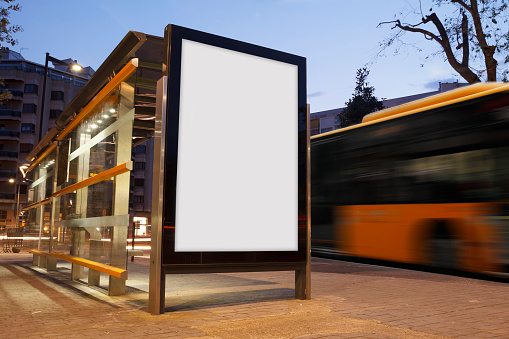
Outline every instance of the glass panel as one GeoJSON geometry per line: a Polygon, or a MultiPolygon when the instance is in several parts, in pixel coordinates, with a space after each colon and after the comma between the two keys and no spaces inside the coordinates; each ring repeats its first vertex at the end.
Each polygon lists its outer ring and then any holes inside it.
{"type": "Polygon", "coordinates": [[[88,187],[87,215],[88,218],[92,217],[109,216],[113,215],[113,208],[114,186],[114,180],[107,180],[88,187]]]}
{"type": "MultiPolygon", "coordinates": [[[[127,226],[129,221],[127,214],[118,220],[114,217],[117,184],[114,177],[70,193],[65,194],[55,200],[55,223],[53,231],[53,251],[69,254],[101,262],[113,263],[112,246],[115,226],[127,226]]],[[[59,151],[59,159],[65,164],[59,164],[58,191],[119,165],[118,152],[120,142],[126,143],[131,150],[133,112],[129,117],[124,113],[133,109],[132,100],[130,106],[126,107],[124,100],[120,102],[119,97],[126,98],[120,95],[120,89],[102,104],[99,108],[83,121],[73,132],[68,135],[65,143],[61,143],[59,151]],[[124,136],[122,141],[119,140],[119,130],[125,134],[126,127],[129,131],[128,138],[124,136]]],[[[125,265],[125,240],[123,244],[123,260],[125,265]]],[[[129,188],[128,183],[124,190],[129,194],[129,188]]],[[[131,156],[129,151],[128,162],[131,156]]]]}

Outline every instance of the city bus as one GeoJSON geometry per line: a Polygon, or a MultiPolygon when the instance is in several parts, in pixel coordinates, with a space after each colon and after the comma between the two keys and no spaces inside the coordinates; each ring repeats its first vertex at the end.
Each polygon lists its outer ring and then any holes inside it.
{"type": "Polygon", "coordinates": [[[360,257],[486,273],[507,273],[509,260],[509,84],[483,83],[468,86],[402,105],[375,112],[364,117],[362,123],[311,137],[311,197],[312,251],[344,254],[360,257]]]}

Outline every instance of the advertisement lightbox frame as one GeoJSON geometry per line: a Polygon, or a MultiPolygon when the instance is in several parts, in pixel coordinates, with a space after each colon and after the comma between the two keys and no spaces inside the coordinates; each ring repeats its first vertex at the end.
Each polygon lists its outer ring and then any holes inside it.
{"type": "MultiPolygon", "coordinates": [[[[167,25],[164,38],[163,79],[158,82],[155,146],[154,168],[151,267],[149,309],[154,314],[164,313],[165,274],[188,273],[294,270],[296,274],[296,298],[310,299],[309,148],[309,114],[306,102],[306,58],[174,25],[167,25]],[[192,188],[193,181],[204,184],[239,164],[222,160],[212,164],[219,167],[210,170],[211,163],[196,157],[195,152],[206,158],[207,153],[201,150],[199,142],[212,143],[212,150],[228,142],[217,125],[210,128],[217,129],[218,142],[214,144],[215,134],[194,125],[193,115],[203,111],[203,101],[211,102],[207,114],[226,117],[231,120],[234,116],[220,103],[226,101],[222,93],[219,102],[207,96],[206,88],[214,83],[213,78],[222,78],[223,73],[230,81],[223,84],[238,101],[235,108],[240,104],[250,105],[251,100],[260,100],[255,105],[265,121],[242,126],[247,137],[243,146],[247,151],[243,159],[249,163],[249,153],[257,156],[248,167],[240,166],[238,170],[248,172],[246,168],[254,167],[265,174],[259,177],[260,190],[251,184],[257,180],[257,173],[245,173],[246,185],[259,196],[274,194],[281,199],[281,211],[270,207],[273,203],[267,204],[263,201],[246,196],[245,200],[257,206],[249,206],[238,215],[254,214],[255,209],[260,209],[255,216],[262,225],[260,234],[251,233],[253,241],[232,237],[240,244],[237,248],[224,239],[233,228],[217,229],[219,236],[213,244],[198,239],[195,252],[190,235],[199,233],[200,229],[193,229],[193,222],[208,219],[196,219],[192,211],[207,210],[205,204],[215,196],[209,186],[200,194],[201,186],[192,188]],[[272,179],[268,175],[272,160],[284,168],[272,179]],[[288,163],[295,163],[296,187],[283,174],[294,170],[288,163]],[[292,141],[277,139],[282,135],[274,135],[278,125],[283,129],[292,141]],[[200,175],[189,175],[189,166],[203,172],[205,182],[200,175]],[[191,232],[178,234],[176,227],[191,227],[191,232]],[[287,157],[281,160],[274,156],[266,156],[272,151],[287,157]],[[248,92],[242,92],[231,86],[231,80],[237,84],[248,92]],[[276,243],[267,245],[264,241],[272,235],[276,243]],[[178,169],[186,184],[179,186],[178,169]],[[206,86],[204,90],[199,88],[201,75],[206,86]],[[281,83],[281,92],[273,93],[277,88],[274,82],[281,83]],[[270,125],[273,115],[277,115],[276,126],[270,125]],[[282,229],[279,233],[270,232],[270,227],[282,229]],[[198,195],[195,203],[191,204],[193,195],[198,195]],[[296,203],[289,201],[295,193],[296,203]],[[254,87],[249,81],[259,81],[254,87]],[[200,140],[200,133],[208,139],[200,140]],[[204,195],[205,203],[198,198],[204,195]],[[270,83],[263,82],[265,76],[270,83]],[[240,76],[235,73],[246,71],[240,76]],[[271,218],[278,221],[271,224],[271,218]],[[181,162],[179,167],[179,148],[181,162]],[[258,142],[262,147],[257,150],[258,142]]],[[[207,224],[212,227],[228,222],[228,209],[218,212],[215,208],[207,211],[214,216],[207,224]]],[[[244,232],[251,232],[256,224],[245,218],[244,232]]],[[[238,113],[244,119],[254,116],[248,108],[238,113]]],[[[234,120],[220,122],[233,128],[234,120]]],[[[230,142],[235,143],[243,135],[238,133],[230,142]]],[[[217,81],[217,93],[221,93],[221,82],[217,81]]],[[[222,147],[229,150],[239,154],[239,149],[222,147]]],[[[232,192],[241,192],[232,186],[232,192]]],[[[242,205],[237,205],[235,209],[243,209],[242,205]]]]}

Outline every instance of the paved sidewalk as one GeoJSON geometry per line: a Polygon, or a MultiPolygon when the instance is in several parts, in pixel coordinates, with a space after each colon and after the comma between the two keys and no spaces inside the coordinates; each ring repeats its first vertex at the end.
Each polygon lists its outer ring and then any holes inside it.
{"type": "Polygon", "coordinates": [[[294,272],[266,272],[222,274],[175,275],[167,277],[166,296],[166,314],[158,316],[147,314],[148,286],[148,258],[137,257],[134,263],[129,262],[128,295],[108,298],[105,289],[88,287],[84,281],[70,281],[70,268],[60,260],[56,273],[31,266],[31,254],[0,254],[0,338],[88,338],[102,336],[114,338],[126,337],[203,338],[445,338],[509,338],[509,286],[505,283],[494,282],[316,258],[312,259],[312,300],[304,301],[294,299],[294,272]]]}

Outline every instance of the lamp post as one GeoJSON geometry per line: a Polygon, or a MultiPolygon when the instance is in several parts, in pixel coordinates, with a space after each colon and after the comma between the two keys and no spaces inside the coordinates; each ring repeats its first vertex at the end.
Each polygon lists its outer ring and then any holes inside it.
{"type": "Polygon", "coordinates": [[[19,211],[19,207],[20,189],[20,184],[19,180],[13,179],[9,179],[10,184],[11,183],[16,183],[17,195],[15,213],[15,227],[19,226],[18,225],[19,211]]]}
{"type": "Polygon", "coordinates": [[[17,195],[16,199],[15,218],[15,227],[19,227],[19,223],[20,209],[20,197],[21,183],[25,183],[28,179],[26,179],[26,170],[29,166],[25,164],[18,167],[23,177],[21,181],[18,179],[11,178],[9,181],[11,183],[16,183],[17,195]]]}
{"type": "MultiPolygon", "coordinates": [[[[22,176],[22,182],[25,183],[32,180],[30,180],[26,178],[27,173],[26,170],[27,170],[29,166],[28,164],[24,164],[20,166],[19,167],[19,171],[21,172],[22,176]]],[[[20,216],[23,215],[23,211],[22,213],[20,206],[21,207],[19,199],[20,187],[18,184],[18,197],[17,218],[18,218],[17,221],[19,223],[20,216]]],[[[25,199],[24,203],[26,204],[27,200],[27,198],[25,195],[25,199]]],[[[23,226],[23,221],[24,219],[22,217],[22,221],[21,226],[23,226]]],[[[20,226],[18,223],[18,227],[20,226]]]]}
{"type": "Polygon", "coordinates": [[[48,52],[46,52],[45,64],[44,69],[43,88],[41,104],[41,110],[39,128],[39,142],[42,138],[42,129],[44,118],[44,107],[45,103],[46,89],[48,69],[48,62],[50,61],[54,64],[66,65],[74,71],[78,71],[83,68],[78,64],[76,60],[72,63],[68,63],[50,56],[48,52]]]}

